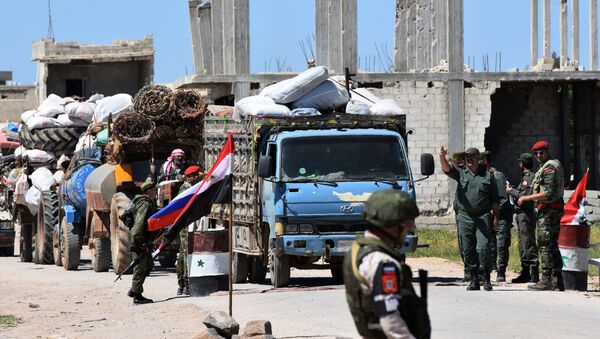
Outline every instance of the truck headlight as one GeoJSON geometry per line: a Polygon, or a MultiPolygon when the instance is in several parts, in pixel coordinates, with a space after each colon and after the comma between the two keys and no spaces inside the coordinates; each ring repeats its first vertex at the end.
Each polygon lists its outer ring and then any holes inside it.
{"type": "Polygon", "coordinates": [[[285,233],[288,234],[298,234],[299,232],[299,225],[297,224],[288,224],[287,226],[286,224],[285,233]]]}
{"type": "Polygon", "coordinates": [[[313,233],[313,228],[311,224],[300,224],[299,227],[299,232],[303,234],[309,234],[313,233]]]}

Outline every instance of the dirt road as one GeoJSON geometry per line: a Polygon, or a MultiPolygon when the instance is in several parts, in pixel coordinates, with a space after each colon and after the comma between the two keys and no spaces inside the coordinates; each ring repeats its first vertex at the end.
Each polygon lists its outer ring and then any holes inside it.
{"type": "MultiPolygon", "coordinates": [[[[94,273],[88,263],[79,271],[67,272],[61,267],[19,263],[17,258],[0,258],[0,315],[12,315],[22,318],[23,322],[15,327],[0,330],[0,338],[59,338],[63,337],[74,338],[190,338],[200,333],[203,328],[201,321],[206,311],[216,309],[227,310],[227,293],[219,292],[206,298],[175,297],[176,277],[173,271],[154,271],[147,282],[145,294],[155,300],[155,304],[135,306],[126,295],[132,276],[125,276],[123,280],[113,284],[114,272],[94,273]]],[[[458,279],[463,272],[460,266],[442,259],[430,258],[408,259],[413,269],[424,268],[430,270],[429,299],[434,338],[454,338],[557,337],[583,338],[599,332],[600,293],[556,292],[527,292],[524,285],[498,285],[493,292],[467,292],[458,279]]],[[[267,319],[272,322],[274,335],[280,338],[309,338],[358,337],[345,303],[343,285],[334,285],[328,271],[293,271],[290,288],[273,290],[270,285],[234,284],[234,318],[243,326],[248,320],[267,319]]]]}

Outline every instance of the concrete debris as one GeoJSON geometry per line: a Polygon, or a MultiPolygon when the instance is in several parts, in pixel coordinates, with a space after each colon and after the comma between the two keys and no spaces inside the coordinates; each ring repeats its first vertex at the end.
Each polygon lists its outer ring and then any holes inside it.
{"type": "Polygon", "coordinates": [[[213,311],[208,314],[208,316],[203,320],[203,324],[210,328],[214,328],[218,333],[220,335],[226,338],[230,338],[234,335],[239,333],[239,325],[227,312],[221,311],[213,311]]]}
{"type": "MultiPolygon", "coordinates": [[[[430,68],[422,70],[421,73],[445,73],[449,72],[449,69],[448,60],[444,59],[442,59],[438,65],[430,68]]],[[[472,72],[472,69],[467,65],[463,65],[463,72],[467,72],[468,73],[472,72]]],[[[411,70],[412,73],[416,72],[413,70],[411,70]]]]}
{"type": "Polygon", "coordinates": [[[243,335],[249,337],[259,335],[268,334],[268,335],[272,334],[272,327],[270,321],[266,320],[254,320],[248,322],[245,327],[243,331],[243,335]]]}
{"type": "Polygon", "coordinates": [[[212,328],[208,328],[208,329],[204,331],[198,335],[193,338],[195,339],[224,339],[217,331],[216,329],[212,328]]]}
{"type": "Polygon", "coordinates": [[[29,308],[39,308],[40,306],[39,304],[31,303],[29,303],[29,308]]]}

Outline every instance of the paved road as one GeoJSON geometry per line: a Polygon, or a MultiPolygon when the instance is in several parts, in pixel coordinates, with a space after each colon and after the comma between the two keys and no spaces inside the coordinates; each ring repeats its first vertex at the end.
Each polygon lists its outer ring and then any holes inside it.
{"type": "MultiPolygon", "coordinates": [[[[208,310],[228,310],[227,292],[220,292],[204,298],[181,297],[175,298],[176,278],[173,270],[161,270],[154,272],[146,284],[146,294],[161,303],[134,307],[124,293],[130,285],[131,276],[125,276],[123,282],[113,283],[114,273],[94,273],[87,264],[78,272],[65,272],[63,268],[49,265],[43,266],[20,263],[14,258],[0,258],[0,314],[15,314],[26,321],[14,329],[0,330],[1,338],[46,336],[85,337],[189,337],[201,331],[200,320],[208,310]],[[40,304],[40,308],[31,308],[30,303],[40,304]]],[[[456,281],[462,270],[458,265],[439,259],[408,259],[413,268],[424,267],[430,271],[429,299],[434,338],[590,338],[600,333],[600,292],[528,292],[523,285],[496,286],[493,292],[477,291],[467,292],[462,284],[456,281]]],[[[267,319],[272,322],[274,334],[280,338],[307,338],[358,337],[346,306],[343,286],[334,284],[327,271],[292,271],[291,287],[275,290],[268,285],[234,284],[233,317],[243,326],[248,320],[267,319]]]]}

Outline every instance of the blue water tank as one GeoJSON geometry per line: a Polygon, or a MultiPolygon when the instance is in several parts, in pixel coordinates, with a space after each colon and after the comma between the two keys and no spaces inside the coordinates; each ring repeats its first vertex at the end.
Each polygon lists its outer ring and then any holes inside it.
{"type": "Polygon", "coordinates": [[[101,164],[91,163],[83,166],[78,169],[71,176],[61,187],[61,194],[65,200],[65,202],[70,204],[82,213],[85,214],[86,204],[86,199],[85,184],[87,177],[101,164]]]}

